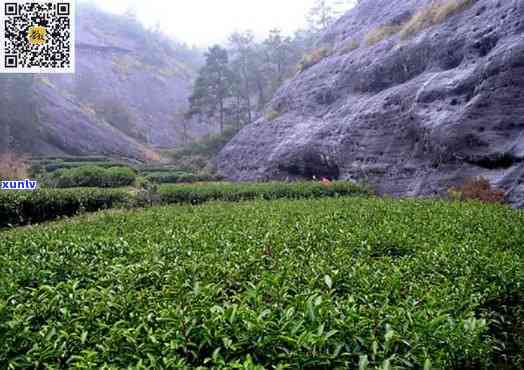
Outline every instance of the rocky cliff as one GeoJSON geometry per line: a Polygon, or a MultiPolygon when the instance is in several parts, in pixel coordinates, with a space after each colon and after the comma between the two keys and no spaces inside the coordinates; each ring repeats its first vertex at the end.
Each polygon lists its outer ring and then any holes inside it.
{"type": "Polygon", "coordinates": [[[433,195],[461,182],[467,177],[483,176],[508,191],[510,201],[524,207],[524,0],[363,0],[361,4],[342,17],[324,36],[322,43],[330,48],[328,56],[290,80],[279,91],[267,109],[272,120],[262,119],[244,129],[221,153],[217,165],[224,176],[233,180],[289,179],[325,176],[342,179],[365,180],[384,193],[410,196],[433,195]]]}
{"type": "MultiPolygon", "coordinates": [[[[155,158],[154,148],[171,147],[182,141],[182,114],[199,61],[199,56],[157,33],[147,31],[134,19],[104,13],[91,6],[83,5],[77,10],[76,74],[17,76],[4,75],[0,80],[0,93],[2,97],[0,123],[0,144],[5,146],[9,143],[16,150],[39,155],[82,154],[101,154],[142,159],[155,158]]],[[[210,129],[204,126],[193,125],[191,135],[196,136],[208,133],[210,129]]]]}

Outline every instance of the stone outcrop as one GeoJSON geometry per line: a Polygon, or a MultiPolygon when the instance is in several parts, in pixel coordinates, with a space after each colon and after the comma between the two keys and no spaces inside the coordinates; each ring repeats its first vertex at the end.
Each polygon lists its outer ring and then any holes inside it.
{"type": "Polygon", "coordinates": [[[334,178],[368,182],[382,193],[407,196],[432,196],[462,182],[466,177],[483,176],[507,191],[509,200],[517,206],[524,206],[524,0],[477,0],[464,9],[451,15],[441,22],[405,38],[395,33],[372,45],[366,43],[366,35],[386,25],[392,29],[408,21],[416,12],[431,4],[430,0],[363,0],[361,4],[342,17],[323,37],[322,44],[334,47],[331,55],[293,78],[282,87],[268,107],[268,111],[279,112],[280,116],[270,121],[263,118],[243,129],[221,153],[217,160],[220,173],[232,180],[296,179],[326,176],[334,178]]]}

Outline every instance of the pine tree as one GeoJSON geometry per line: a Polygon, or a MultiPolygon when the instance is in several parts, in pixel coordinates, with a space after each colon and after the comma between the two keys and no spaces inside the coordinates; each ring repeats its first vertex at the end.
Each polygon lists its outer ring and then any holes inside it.
{"type": "Polygon", "coordinates": [[[334,2],[333,0],[315,0],[314,6],[310,11],[308,17],[308,22],[311,28],[317,32],[322,32],[326,30],[334,21],[340,13],[337,11],[336,7],[339,3],[338,1],[334,2]]]}
{"type": "Polygon", "coordinates": [[[238,73],[241,83],[242,95],[244,100],[248,123],[252,123],[253,109],[251,99],[253,92],[253,76],[255,60],[254,45],[254,34],[250,31],[243,32],[236,32],[231,35],[229,39],[235,59],[233,63],[235,66],[234,70],[238,73]]]}
{"type": "Polygon", "coordinates": [[[226,115],[226,100],[232,96],[232,89],[233,77],[229,67],[229,59],[227,50],[217,45],[210,48],[205,56],[206,61],[205,65],[200,71],[194,86],[192,94],[189,99],[190,107],[188,114],[188,118],[197,114],[206,116],[212,118],[218,114],[221,132],[224,132],[224,127],[226,115]]]}

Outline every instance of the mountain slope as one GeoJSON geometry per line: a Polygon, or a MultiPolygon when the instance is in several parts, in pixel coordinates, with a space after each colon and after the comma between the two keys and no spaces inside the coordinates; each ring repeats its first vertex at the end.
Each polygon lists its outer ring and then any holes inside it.
{"type": "MultiPolygon", "coordinates": [[[[159,34],[147,31],[133,19],[104,13],[90,6],[80,6],[77,15],[76,64],[77,74],[70,75],[1,76],[0,89],[3,97],[1,122],[4,132],[3,145],[7,145],[5,135],[9,133],[11,146],[18,150],[38,155],[49,154],[102,154],[143,159],[156,157],[150,148],[171,147],[181,142],[181,112],[184,108],[195,72],[199,64],[199,55],[181,47],[159,34]]],[[[198,136],[209,132],[209,128],[194,126],[192,134],[198,136]]]]}
{"type": "MultiPolygon", "coordinates": [[[[407,35],[402,39],[398,31],[409,22],[423,21],[420,11],[432,3],[428,0],[365,0],[342,18],[325,34],[323,42],[334,47],[331,55],[295,77],[278,92],[268,108],[272,112],[279,112],[280,116],[270,121],[263,119],[245,128],[219,155],[218,164],[221,173],[230,179],[239,180],[298,178],[320,176],[369,181],[382,192],[397,195],[433,195],[461,182],[467,177],[482,175],[507,190],[513,203],[524,206],[524,1],[467,0],[464,7],[452,12],[432,26],[407,35]]],[[[440,0],[440,4],[450,4],[450,0],[440,0]]]]}

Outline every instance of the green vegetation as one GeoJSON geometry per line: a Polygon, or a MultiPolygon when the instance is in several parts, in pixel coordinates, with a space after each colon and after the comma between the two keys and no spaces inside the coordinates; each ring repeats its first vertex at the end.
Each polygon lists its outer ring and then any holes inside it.
{"type": "Polygon", "coordinates": [[[238,132],[238,129],[234,128],[230,128],[225,130],[223,134],[211,134],[204,137],[196,142],[179,149],[172,152],[172,156],[175,160],[181,157],[200,156],[210,158],[216,156],[238,132]]]}
{"type": "Polygon", "coordinates": [[[365,39],[366,45],[370,46],[378,43],[383,40],[392,36],[400,31],[401,26],[393,25],[389,25],[385,26],[382,26],[378,28],[372,30],[366,34],[365,39]]]}
{"type": "Polygon", "coordinates": [[[315,65],[327,57],[331,55],[333,51],[331,47],[325,46],[314,50],[304,56],[300,62],[298,66],[298,72],[302,72],[315,65]]]}
{"type": "Polygon", "coordinates": [[[71,169],[86,166],[96,166],[104,168],[119,167],[134,167],[137,165],[123,160],[118,160],[102,156],[65,156],[61,157],[39,157],[31,158],[30,163],[30,172],[32,176],[41,176],[63,169],[71,169]]]}
{"type": "Polygon", "coordinates": [[[194,208],[189,205],[83,217],[75,221],[2,233],[0,264],[0,361],[5,368],[154,369],[192,368],[251,369],[471,369],[522,368],[522,349],[518,332],[522,323],[524,214],[502,206],[436,201],[341,198],[337,199],[210,204],[194,208]]]}
{"type": "MultiPolygon", "coordinates": [[[[39,168],[40,171],[44,171],[50,173],[60,170],[75,169],[81,167],[90,166],[94,166],[106,169],[110,168],[121,167],[129,167],[130,165],[125,163],[111,162],[100,162],[94,161],[96,162],[58,162],[50,163],[46,165],[39,168]]],[[[33,169],[35,169],[35,165],[33,165],[33,169]]]]}
{"type": "Polygon", "coordinates": [[[111,167],[106,169],[100,166],[82,166],[75,168],[58,170],[52,173],[48,180],[51,187],[62,188],[85,187],[113,188],[129,186],[136,180],[136,174],[131,168],[125,167],[111,167]]]}
{"type": "Polygon", "coordinates": [[[201,69],[193,87],[193,91],[189,101],[189,107],[186,117],[218,124],[222,132],[227,126],[241,127],[250,123],[262,113],[267,104],[286,80],[296,74],[298,64],[299,71],[305,70],[331,54],[332,46],[315,49],[321,37],[347,6],[344,2],[333,0],[315,0],[307,18],[308,24],[306,29],[298,30],[293,36],[286,36],[277,28],[271,30],[262,43],[257,41],[252,31],[235,32],[230,35],[227,45],[214,45],[209,48],[205,56],[205,64],[201,69]]]}
{"type": "Polygon", "coordinates": [[[33,163],[45,164],[49,164],[55,162],[107,162],[112,160],[109,157],[101,156],[47,156],[45,157],[33,157],[32,160],[33,163]]]}
{"type": "Polygon", "coordinates": [[[246,183],[242,184],[220,183],[203,183],[192,185],[163,185],[159,188],[143,177],[138,177],[136,181],[140,189],[85,189],[81,188],[73,189],[40,189],[34,192],[0,192],[0,227],[13,226],[46,221],[62,216],[70,216],[80,212],[91,212],[106,208],[121,207],[130,208],[158,204],[189,203],[196,204],[213,200],[236,201],[260,198],[268,199],[287,198],[307,198],[329,196],[360,195],[368,195],[372,192],[351,183],[336,182],[328,186],[317,183],[246,183]]]}
{"type": "Polygon", "coordinates": [[[303,182],[287,183],[270,182],[266,183],[244,183],[240,184],[228,183],[204,183],[197,185],[164,185],[159,188],[159,193],[162,203],[168,204],[179,203],[188,203],[197,204],[209,201],[219,200],[224,201],[238,201],[256,199],[272,200],[285,198],[290,199],[348,196],[362,195],[371,195],[371,191],[349,182],[336,182],[326,185],[316,182],[303,182]]]}
{"type": "Polygon", "coordinates": [[[129,203],[129,193],[124,190],[90,189],[40,189],[33,192],[10,192],[6,191],[0,192],[0,228],[19,225],[41,222],[63,216],[72,216],[80,212],[93,212],[129,203]]]}
{"type": "Polygon", "coordinates": [[[238,128],[228,128],[221,134],[211,134],[204,137],[197,141],[174,150],[164,152],[165,155],[170,158],[171,164],[170,166],[171,170],[188,172],[207,175],[213,174],[214,170],[212,165],[212,161],[227,144],[238,132],[238,128]]]}
{"type": "Polygon", "coordinates": [[[420,9],[406,22],[400,25],[385,25],[372,30],[365,36],[366,45],[371,46],[379,42],[396,34],[400,34],[400,38],[404,40],[432,26],[442,23],[452,16],[463,11],[472,6],[476,2],[473,0],[440,0],[420,9]]]}
{"type": "Polygon", "coordinates": [[[136,118],[131,109],[119,100],[117,99],[107,99],[95,105],[95,114],[109,124],[129,136],[142,141],[146,141],[146,137],[144,133],[139,130],[136,125],[136,118]]]}
{"type": "Polygon", "coordinates": [[[340,54],[345,55],[343,54],[347,54],[359,48],[360,46],[359,42],[358,41],[354,39],[350,39],[344,43],[340,50],[340,54]]]}
{"type": "Polygon", "coordinates": [[[179,171],[171,172],[167,172],[163,171],[161,172],[151,172],[146,174],[146,179],[151,182],[159,184],[170,183],[191,183],[200,182],[219,181],[220,179],[218,176],[212,175],[197,174],[179,171]]]}
{"type": "Polygon", "coordinates": [[[406,39],[423,30],[443,22],[451,16],[465,10],[474,4],[475,0],[441,0],[421,9],[404,25],[400,31],[400,35],[402,39],[406,39]]]}
{"type": "Polygon", "coordinates": [[[278,111],[274,110],[270,110],[265,113],[264,118],[268,121],[272,121],[276,119],[281,115],[278,111]]]}

